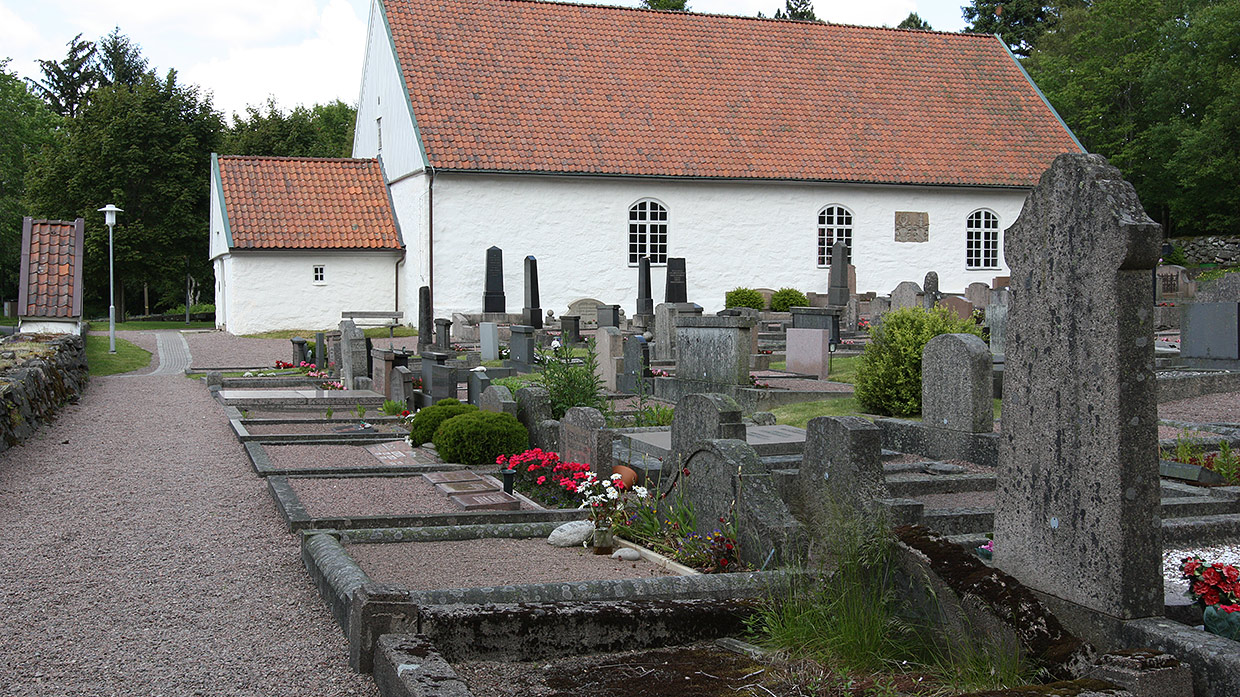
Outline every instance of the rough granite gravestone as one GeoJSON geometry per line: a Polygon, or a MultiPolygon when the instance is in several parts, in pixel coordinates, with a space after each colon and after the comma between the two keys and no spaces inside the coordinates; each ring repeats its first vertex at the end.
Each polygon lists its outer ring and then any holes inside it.
{"type": "Polygon", "coordinates": [[[314,362],[319,370],[327,370],[328,366],[326,362],[326,336],[324,332],[316,332],[315,337],[314,362]]]}
{"type": "Polygon", "coordinates": [[[957,318],[966,320],[971,318],[975,309],[973,304],[966,299],[959,296],[952,295],[948,295],[941,298],[938,303],[938,306],[948,308],[957,318]]]}
{"type": "Polygon", "coordinates": [[[816,417],[807,422],[804,458],[796,478],[790,503],[798,514],[806,514],[812,519],[822,512],[822,505],[829,503],[859,511],[870,510],[872,500],[888,497],[881,456],[881,430],[871,422],[854,416],[838,417],[816,417]]]}
{"type": "Polygon", "coordinates": [[[989,305],[990,288],[987,284],[980,282],[974,282],[967,285],[964,296],[974,307],[984,309],[989,305]]]}
{"type": "Polygon", "coordinates": [[[869,301],[869,319],[872,325],[881,321],[881,318],[891,310],[891,301],[889,297],[876,297],[869,301]]]}
{"type": "Polygon", "coordinates": [[[500,385],[489,385],[481,394],[478,405],[480,410],[499,413],[507,413],[516,416],[518,412],[518,405],[511,392],[507,387],[500,385]]]}
{"type": "Polygon", "coordinates": [[[939,289],[939,281],[937,272],[931,271],[925,275],[922,286],[922,301],[924,309],[933,309],[944,296],[939,289]]]}
{"type": "Polygon", "coordinates": [[[922,350],[922,415],[924,424],[931,427],[975,433],[993,433],[993,414],[992,357],[989,348],[981,338],[971,334],[941,334],[931,339],[922,350]]]}
{"type": "Polygon", "coordinates": [[[452,321],[445,318],[437,318],[434,320],[435,328],[435,349],[442,351],[450,351],[452,346],[451,341],[451,331],[452,321]]]}
{"type": "Polygon", "coordinates": [[[483,304],[483,313],[506,313],[506,298],[504,290],[503,265],[502,250],[495,245],[486,250],[485,285],[483,304]]]}
{"type": "Polygon", "coordinates": [[[524,261],[525,284],[524,291],[524,306],[522,312],[523,324],[539,329],[543,328],[543,317],[539,297],[537,261],[534,256],[528,255],[524,261]]]}
{"type": "Polygon", "coordinates": [[[989,300],[986,310],[986,318],[985,323],[989,330],[989,342],[992,355],[1003,355],[1005,347],[1006,335],[1006,329],[1010,291],[1006,288],[991,290],[989,294],[989,300]]]}
{"type": "Polygon", "coordinates": [[[511,325],[510,351],[508,364],[521,372],[529,372],[535,362],[535,328],[525,325],[511,325]]]}
{"type": "Polygon", "coordinates": [[[303,362],[309,362],[308,357],[307,340],[302,337],[297,336],[290,339],[293,349],[293,355],[292,364],[299,365],[303,362]]]}
{"type": "Polygon", "coordinates": [[[618,377],[623,371],[622,361],[623,355],[622,335],[619,329],[615,327],[602,327],[596,333],[596,349],[598,360],[598,375],[609,392],[616,392],[618,385],[618,377]]]}
{"type": "Polygon", "coordinates": [[[1195,300],[1200,303],[1213,302],[1240,302],[1240,273],[1225,273],[1221,278],[1214,280],[1199,283],[1195,293],[1195,300]]]}
{"type": "Polygon", "coordinates": [[[434,367],[438,366],[442,367],[446,365],[446,361],[454,355],[452,354],[431,349],[421,351],[422,392],[426,399],[426,403],[418,406],[424,406],[434,403],[434,392],[433,388],[435,377],[434,367]]]}
{"type": "Polygon", "coordinates": [[[686,262],[685,258],[668,258],[666,264],[665,303],[688,303],[686,262]]]}
{"type": "Polygon", "coordinates": [[[419,350],[432,343],[433,319],[433,308],[431,298],[431,291],[429,286],[421,286],[419,290],[418,311],[418,344],[419,350]]]}
{"type": "Polygon", "coordinates": [[[638,290],[636,302],[636,315],[645,317],[654,315],[654,302],[652,296],[650,262],[648,257],[643,256],[639,259],[638,270],[638,290]]]}
{"type": "Polygon", "coordinates": [[[483,322],[479,324],[480,339],[481,359],[484,361],[494,361],[499,359],[499,338],[498,325],[493,322],[483,322]]]}
{"type": "Polygon", "coordinates": [[[832,248],[832,263],[829,270],[828,293],[828,303],[833,306],[846,306],[851,296],[848,283],[848,263],[849,257],[847,245],[843,240],[837,240],[832,248]]]}
{"type": "Polygon", "coordinates": [[[1028,198],[1018,219],[1004,235],[1005,257],[1012,270],[995,523],[995,564],[1029,587],[1116,618],[1161,616],[1164,602],[1152,306],[1152,271],[1160,255],[1161,228],[1146,215],[1132,186],[1101,155],[1059,155],[1028,198]]]}
{"type": "Polygon", "coordinates": [[[715,317],[678,315],[676,321],[677,354],[678,358],[676,378],[720,384],[749,385],[750,335],[757,323],[750,317],[715,317]]]}
{"type": "Polygon", "coordinates": [[[597,327],[597,309],[601,302],[592,298],[582,298],[569,303],[567,314],[574,315],[581,318],[581,324],[583,328],[592,328],[597,327]]]}
{"type": "Polygon", "coordinates": [[[515,400],[518,406],[515,414],[519,422],[532,432],[535,426],[545,420],[552,419],[553,415],[549,393],[545,387],[534,385],[530,385],[517,390],[515,394],[515,400]]]}
{"type": "Polygon", "coordinates": [[[606,428],[606,419],[597,409],[586,407],[569,408],[560,423],[560,455],[562,461],[590,464],[599,477],[609,477],[611,472],[612,432],[606,428]]]}
{"type": "Polygon", "coordinates": [[[1183,311],[1181,357],[1186,358],[1220,361],[1240,361],[1240,303],[1232,302],[1199,303],[1186,304],[1183,311]]]}
{"type": "Polygon", "coordinates": [[[367,376],[367,352],[364,334],[355,324],[352,320],[342,320],[339,325],[341,337],[341,369],[342,381],[347,389],[352,389],[355,377],[367,376]]]}
{"type": "Polygon", "coordinates": [[[449,398],[458,399],[458,369],[454,366],[443,364],[432,365],[432,381],[430,394],[432,403],[449,398]]]}
{"type": "Polygon", "coordinates": [[[917,307],[922,306],[922,290],[920,286],[914,282],[908,281],[903,281],[890,293],[890,310],[897,310],[909,307],[917,307]]]}
{"type": "Polygon", "coordinates": [[[829,363],[831,340],[831,331],[826,329],[799,329],[793,328],[786,331],[786,369],[791,372],[806,375],[813,375],[822,381],[829,377],[829,363]]]}
{"type": "Polygon", "coordinates": [[[416,374],[406,365],[398,365],[393,368],[389,390],[391,399],[404,404],[407,409],[417,407],[412,402],[414,395],[413,380],[416,374]]]}
{"type": "Polygon", "coordinates": [[[642,380],[648,377],[650,373],[649,368],[650,363],[649,346],[642,336],[630,336],[624,339],[623,348],[623,371],[617,378],[617,391],[632,394],[637,393],[642,380]]]}
{"type": "Polygon", "coordinates": [[[686,457],[683,467],[690,474],[680,476],[676,486],[683,486],[686,498],[692,503],[696,516],[698,534],[708,536],[721,527],[720,518],[735,524],[740,560],[757,569],[794,562],[803,558],[806,545],[805,531],[791,514],[779,495],[768,470],[752,447],[740,439],[713,439],[700,442],[686,457]]]}
{"type": "Polygon", "coordinates": [[[599,305],[596,311],[597,321],[599,327],[621,327],[621,312],[620,305],[610,304],[608,305],[599,305]]]}
{"type": "Polygon", "coordinates": [[[484,391],[491,386],[491,379],[485,371],[470,371],[467,375],[467,399],[468,403],[481,407],[481,398],[484,391]]]}
{"type": "Polygon", "coordinates": [[[561,339],[564,344],[570,346],[582,343],[582,337],[580,331],[580,317],[573,315],[562,315],[560,319],[561,335],[561,339]]]}
{"type": "Polygon", "coordinates": [[[742,409],[734,399],[727,395],[719,393],[694,393],[682,397],[676,404],[670,434],[670,446],[669,455],[664,462],[664,472],[674,472],[693,447],[701,440],[726,439],[746,440],[746,427],[742,420],[742,409]]]}

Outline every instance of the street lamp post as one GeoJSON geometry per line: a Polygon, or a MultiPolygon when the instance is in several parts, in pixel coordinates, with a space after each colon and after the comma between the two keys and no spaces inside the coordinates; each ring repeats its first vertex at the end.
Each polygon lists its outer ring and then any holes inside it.
{"type": "Polygon", "coordinates": [[[113,261],[113,230],[116,220],[116,214],[124,211],[111,204],[107,204],[106,206],[97,210],[105,213],[105,223],[109,230],[109,353],[116,354],[115,317],[114,292],[113,261]]]}

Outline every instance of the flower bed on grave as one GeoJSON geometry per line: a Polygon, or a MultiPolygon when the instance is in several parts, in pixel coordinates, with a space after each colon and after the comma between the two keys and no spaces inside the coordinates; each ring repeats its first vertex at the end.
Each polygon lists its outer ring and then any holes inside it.
{"type": "Polygon", "coordinates": [[[741,561],[737,534],[733,522],[723,516],[717,519],[720,527],[705,535],[699,533],[698,520],[692,504],[684,498],[682,490],[678,485],[682,476],[689,476],[687,467],[679,473],[667,491],[656,498],[641,497],[625,518],[616,528],[618,535],[643,546],[673,561],[706,574],[739,572],[751,570],[741,561]]]}
{"type": "Polygon", "coordinates": [[[1182,576],[1190,582],[1188,594],[1195,602],[1203,606],[1203,620],[1205,629],[1214,634],[1234,640],[1240,640],[1240,571],[1235,566],[1219,563],[1206,563],[1201,557],[1189,556],[1182,561],[1182,576]]]}
{"type": "Polygon", "coordinates": [[[1160,455],[1162,459],[1201,467],[1221,476],[1225,485],[1240,485],[1240,456],[1232,450],[1228,441],[1224,440],[1220,441],[1216,452],[1206,452],[1202,444],[1194,440],[1178,436],[1174,448],[1165,449],[1160,455]]]}

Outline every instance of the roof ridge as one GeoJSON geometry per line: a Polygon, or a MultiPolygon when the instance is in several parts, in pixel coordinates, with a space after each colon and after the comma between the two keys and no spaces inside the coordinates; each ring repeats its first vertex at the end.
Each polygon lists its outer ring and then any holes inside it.
{"type": "Polygon", "coordinates": [[[992,38],[994,34],[962,31],[958,32],[891,27],[831,22],[824,20],[806,20],[713,13],[656,9],[652,8],[611,5],[588,2],[573,2],[569,0],[500,0],[504,2],[538,5],[552,5],[579,8],[610,10],[678,16],[735,19],[769,22],[792,23],[803,25],[818,25],[851,29],[895,31],[970,37],[992,38]]]}
{"type": "Polygon", "coordinates": [[[267,156],[245,155],[217,155],[218,159],[222,160],[226,159],[233,160],[263,160],[286,161],[313,162],[378,162],[377,158],[341,158],[319,157],[289,156],[267,156]]]}
{"type": "Polygon", "coordinates": [[[76,220],[52,219],[41,219],[32,217],[31,220],[32,224],[57,225],[65,225],[72,226],[76,225],[76,220]]]}

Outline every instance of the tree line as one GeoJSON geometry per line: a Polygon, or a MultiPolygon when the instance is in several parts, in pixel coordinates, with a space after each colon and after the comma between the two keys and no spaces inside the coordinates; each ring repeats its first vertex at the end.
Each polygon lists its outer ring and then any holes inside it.
{"type": "Polygon", "coordinates": [[[349,157],[356,109],[342,101],[282,111],[272,98],[262,105],[251,105],[229,122],[212,104],[212,95],[180,81],[174,68],[161,74],[149,65],[139,46],[116,29],[96,42],[73,37],[63,58],[39,60],[40,78],[23,80],[0,61],[0,244],[0,298],[15,299],[18,290],[22,217],[86,220],[85,297],[88,316],[105,313],[108,300],[108,232],[98,208],[110,202],[123,209],[113,235],[118,313],[127,307],[130,314],[165,311],[185,303],[187,281],[207,303],[213,300],[213,272],[208,258],[209,192],[207,181],[211,153],[289,156],[349,157]]]}

